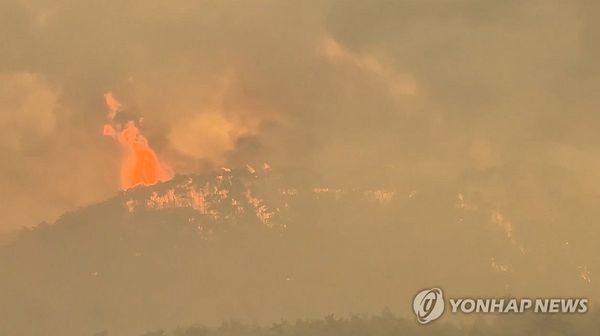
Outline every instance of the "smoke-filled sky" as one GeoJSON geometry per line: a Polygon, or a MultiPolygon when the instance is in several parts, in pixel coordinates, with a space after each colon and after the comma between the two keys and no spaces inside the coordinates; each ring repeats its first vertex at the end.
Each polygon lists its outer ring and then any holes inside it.
{"type": "Polygon", "coordinates": [[[0,208],[0,230],[6,231],[54,220],[60,213],[106,199],[119,191],[120,147],[102,134],[107,112],[103,94],[111,90],[129,114],[144,118],[141,128],[161,160],[176,173],[198,172],[221,166],[270,163],[272,168],[300,172],[323,184],[354,186],[370,185],[400,190],[443,187],[482,200],[511,220],[513,233],[534,241],[538,230],[581,241],[599,236],[596,219],[600,185],[599,77],[600,36],[599,3],[592,1],[299,1],[70,1],[3,0],[0,4],[0,126],[0,185],[4,195],[0,208]]]}
{"type": "MultiPolygon", "coordinates": [[[[438,285],[454,295],[585,296],[596,303],[600,295],[597,283],[600,270],[600,131],[600,43],[600,1],[395,1],[324,0],[320,1],[74,0],[0,0],[0,208],[0,241],[20,229],[55,220],[64,213],[103,202],[28,233],[0,252],[6,275],[0,284],[4,330],[63,335],[62,328],[73,328],[73,335],[110,326],[111,330],[136,331],[244,316],[262,321],[313,317],[332,313],[375,312],[387,306],[405,313],[417,289],[438,285]],[[222,167],[232,168],[236,179],[248,164],[260,171],[266,161],[272,169],[263,181],[251,172],[239,180],[239,198],[252,213],[264,204],[252,197],[245,184],[265,182],[265,204],[274,209],[300,190],[282,231],[240,225],[204,246],[188,211],[201,218],[209,212],[191,210],[152,212],[143,206],[163,196],[142,188],[120,194],[123,145],[103,132],[132,120],[161,162],[162,176],[194,174],[195,184],[215,176],[208,174],[222,167]],[[329,200],[319,192],[344,190],[329,200]],[[105,96],[120,101],[107,104],[105,96]]],[[[154,188],[161,192],[187,178],[179,177],[154,188]]]]}

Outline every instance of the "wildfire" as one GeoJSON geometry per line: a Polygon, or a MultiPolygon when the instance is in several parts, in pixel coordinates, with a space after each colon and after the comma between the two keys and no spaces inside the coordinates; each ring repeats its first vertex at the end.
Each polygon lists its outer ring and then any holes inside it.
{"type": "Polygon", "coordinates": [[[109,109],[108,114],[109,123],[104,125],[103,134],[111,137],[118,141],[122,147],[124,155],[121,168],[121,188],[125,190],[140,184],[151,185],[161,181],[166,181],[172,178],[172,172],[161,164],[156,154],[148,143],[148,141],[141,133],[133,120],[127,121],[124,125],[120,123],[115,122],[115,118],[118,113],[122,111],[122,104],[120,104],[110,91],[104,95],[106,104],[109,109]]]}

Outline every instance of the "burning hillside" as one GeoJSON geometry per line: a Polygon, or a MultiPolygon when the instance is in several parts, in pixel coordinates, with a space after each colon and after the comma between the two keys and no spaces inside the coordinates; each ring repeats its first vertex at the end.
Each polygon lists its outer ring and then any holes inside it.
{"type": "MultiPolygon", "coordinates": [[[[376,171],[361,170],[358,178],[329,183],[329,178],[257,161],[190,174],[176,174],[154,149],[142,131],[142,118],[129,113],[111,93],[104,95],[108,113],[104,134],[119,143],[123,158],[120,169],[121,192],[103,202],[68,212],[55,222],[23,231],[17,238],[0,246],[0,267],[4,273],[0,280],[0,335],[82,335],[94,330],[109,330],[111,335],[139,334],[147,330],[197,323],[215,324],[230,318],[261,322],[368,312],[379,312],[386,307],[405,315],[415,289],[437,284],[459,295],[503,296],[521,292],[528,296],[592,293],[593,274],[587,262],[572,255],[582,255],[576,242],[556,245],[532,244],[531,232],[498,202],[474,189],[458,189],[456,184],[425,180],[400,183],[391,172],[381,178],[376,171]],[[547,277],[562,273],[564,281],[540,284],[527,280],[547,277]],[[549,251],[561,258],[549,258],[549,251]]],[[[217,138],[236,139],[228,134],[234,127],[219,129],[217,138]]],[[[213,126],[194,125],[194,129],[209,129],[213,126]]],[[[211,119],[198,118],[199,125],[211,119]]]]}
{"type": "MultiPolygon", "coordinates": [[[[444,279],[444,284],[456,292],[474,293],[478,288],[501,295],[511,292],[543,293],[535,285],[522,281],[523,277],[542,276],[548,271],[539,269],[529,251],[521,249],[521,241],[505,216],[461,194],[430,210],[439,195],[411,190],[389,190],[323,186],[289,182],[282,173],[265,165],[261,167],[224,168],[205,174],[181,175],[157,184],[131,188],[104,202],[65,214],[56,223],[44,225],[23,233],[14,241],[0,248],[0,262],[5,275],[0,280],[0,300],[11,304],[0,307],[0,315],[6,317],[0,325],[0,334],[38,335],[42,334],[81,335],[93,330],[111,330],[110,335],[136,334],[148,330],[200,322],[211,324],[230,318],[269,322],[282,318],[317,317],[333,313],[379,312],[386,306],[403,314],[414,288],[444,279]],[[439,254],[434,247],[449,239],[461,247],[439,254]],[[439,229],[449,225],[456,228],[442,233],[439,229]],[[448,273],[460,263],[462,272],[448,273]],[[471,237],[475,237],[486,247],[476,246],[471,237]],[[481,226],[484,221],[498,228],[481,226]]],[[[553,293],[568,293],[569,287],[585,290],[587,283],[577,279],[577,265],[561,263],[555,267],[573,271],[572,282],[553,286],[553,293]]]]}
{"type": "MultiPolygon", "coordinates": [[[[296,188],[274,185],[280,176],[273,175],[269,165],[265,163],[260,171],[247,164],[245,168],[234,171],[228,168],[222,168],[218,171],[211,174],[191,176],[179,176],[154,188],[141,188],[126,191],[122,196],[125,207],[130,214],[139,211],[156,211],[166,209],[187,209],[194,210],[196,214],[208,221],[229,220],[249,215],[254,216],[263,224],[269,227],[286,228],[286,213],[297,197],[319,199],[324,197],[340,201],[344,198],[350,198],[383,204],[390,203],[394,195],[394,191],[376,190],[366,190],[355,188],[346,191],[341,189],[329,188],[296,188]]],[[[190,222],[195,219],[190,218],[190,222]]]]}
{"type": "MultiPolygon", "coordinates": [[[[285,227],[285,213],[300,190],[282,185],[268,192],[267,198],[272,201],[267,202],[256,194],[260,186],[257,181],[264,183],[271,178],[271,166],[264,162],[259,169],[248,164],[235,172],[228,168],[223,167],[214,173],[202,176],[179,176],[173,180],[173,174],[159,158],[137,126],[142,118],[133,118],[124,113],[123,105],[116,99],[112,92],[107,92],[104,97],[108,112],[107,118],[109,123],[104,126],[104,134],[118,141],[123,150],[123,158],[121,170],[121,188],[126,191],[123,197],[127,198],[124,204],[128,212],[133,213],[137,211],[154,211],[164,209],[191,209],[205,220],[230,220],[248,213],[254,214],[261,223],[269,227],[278,226],[285,227]],[[167,182],[155,188],[145,188],[131,189],[139,185],[151,186],[159,182],[167,182]]],[[[320,198],[328,194],[338,199],[345,194],[362,194],[363,198],[389,204],[395,193],[383,190],[363,190],[356,188],[349,191],[319,187],[300,191],[320,198]]],[[[189,218],[191,223],[196,218],[189,218]]]]}
{"type": "Polygon", "coordinates": [[[197,323],[213,324],[231,318],[262,322],[340,314],[378,312],[387,307],[404,315],[416,288],[438,283],[458,294],[504,296],[512,293],[568,295],[574,290],[591,293],[592,274],[588,265],[574,258],[557,259],[549,263],[542,246],[531,246],[525,232],[504,209],[479,194],[436,183],[433,188],[422,182],[419,188],[377,181],[375,172],[365,171],[360,185],[353,180],[342,184],[330,184],[323,178],[310,177],[262,162],[215,169],[202,173],[175,175],[142,135],[140,118],[127,113],[110,92],[104,98],[109,111],[104,134],[116,140],[122,149],[121,192],[105,201],[64,214],[58,221],[22,232],[15,240],[0,246],[0,265],[6,275],[0,278],[0,302],[10,304],[0,305],[0,335],[81,335],[93,330],[110,330],[110,335],[138,334],[148,330],[197,323]],[[543,286],[523,279],[548,276],[562,271],[568,281],[543,286]]]}

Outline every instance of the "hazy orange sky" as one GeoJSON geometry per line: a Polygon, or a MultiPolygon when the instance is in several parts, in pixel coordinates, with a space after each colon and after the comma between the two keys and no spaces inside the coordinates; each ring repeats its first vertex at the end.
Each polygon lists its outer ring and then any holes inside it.
{"type": "Polygon", "coordinates": [[[408,310],[415,292],[425,286],[440,286],[454,295],[584,296],[599,299],[600,242],[600,94],[600,1],[450,1],[324,0],[320,1],[74,0],[1,0],[0,9],[0,234],[54,221],[66,212],[83,210],[53,226],[43,226],[2,252],[0,259],[15,270],[0,282],[2,302],[14,302],[1,309],[20,328],[40,328],[47,322],[58,330],[73,322],[74,334],[111,324],[133,330],[198,322],[198,316],[216,323],[236,314],[268,322],[337,313],[378,312],[388,305],[397,311],[408,310]],[[158,156],[166,174],[206,173],[221,167],[272,166],[276,192],[293,182],[309,190],[316,188],[360,192],[348,201],[325,203],[318,193],[301,196],[292,233],[280,236],[259,230],[228,236],[214,245],[197,244],[195,225],[171,231],[169,211],[126,217],[127,195],[120,194],[123,150],[118,141],[103,135],[106,124],[114,125],[133,120],[155,153],[143,148],[145,157],[158,156]],[[104,99],[108,91],[123,105],[112,120],[104,99]],[[387,206],[355,200],[376,195],[373,189],[391,196],[387,206]],[[26,311],[34,306],[45,315],[36,326],[26,311]],[[137,230],[146,219],[157,221],[145,234],[137,230]],[[108,199],[112,202],[86,208],[108,199]]]}

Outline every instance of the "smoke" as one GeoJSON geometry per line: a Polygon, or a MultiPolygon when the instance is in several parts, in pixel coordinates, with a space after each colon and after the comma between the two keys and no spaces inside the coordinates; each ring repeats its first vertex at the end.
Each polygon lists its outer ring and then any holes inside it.
{"type": "Polygon", "coordinates": [[[41,147],[43,141],[51,137],[56,125],[56,117],[59,93],[57,88],[52,86],[43,76],[25,72],[1,74],[0,78],[0,102],[0,123],[5,126],[0,134],[0,145],[4,150],[22,152],[32,152],[41,147]]]}
{"type": "MultiPolygon", "coordinates": [[[[446,223],[428,222],[438,203],[456,202],[459,193],[466,208],[480,210],[481,226],[511,242],[503,255],[484,255],[484,260],[493,259],[498,269],[510,269],[524,257],[539,270],[552,270],[557,260],[570,267],[558,269],[564,278],[578,278],[582,268],[593,285],[599,265],[596,244],[600,236],[593,220],[600,215],[596,202],[600,185],[598,117],[600,79],[598,65],[600,28],[597,4],[586,1],[481,2],[387,1],[242,2],[177,0],[156,2],[7,0],[0,3],[0,37],[8,47],[0,55],[0,114],[1,187],[10,198],[0,205],[1,230],[9,230],[52,220],[64,211],[105,199],[120,189],[120,160],[111,141],[101,135],[106,114],[102,94],[111,89],[131,114],[145,119],[139,127],[158,157],[176,173],[200,172],[223,166],[258,165],[266,162],[289,178],[320,187],[381,187],[431,202],[414,214],[414,223],[439,226],[441,232],[469,237],[469,227],[461,226],[459,218],[448,218],[446,223]]],[[[473,242],[485,252],[486,242],[473,242]]]]}

